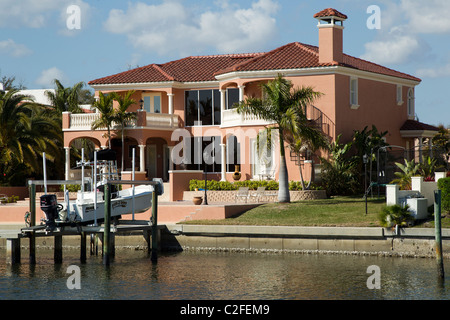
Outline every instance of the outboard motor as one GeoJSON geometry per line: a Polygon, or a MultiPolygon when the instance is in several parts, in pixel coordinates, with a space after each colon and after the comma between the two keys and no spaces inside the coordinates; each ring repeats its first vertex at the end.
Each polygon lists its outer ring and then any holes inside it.
{"type": "Polygon", "coordinates": [[[56,195],[52,194],[47,194],[49,195],[44,195],[40,197],[40,204],[41,210],[45,213],[47,218],[46,220],[46,224],[48,229],[53,230],[57,227],[56,226],[55,220],[59,217],[58,210],[58,206],[57,199],[56,195]]]}

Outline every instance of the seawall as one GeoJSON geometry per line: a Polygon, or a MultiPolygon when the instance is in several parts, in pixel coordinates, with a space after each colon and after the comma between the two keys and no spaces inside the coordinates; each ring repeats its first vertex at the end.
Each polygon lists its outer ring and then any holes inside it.
{"type": "MultiPolygon", "coordinates": [[[[378,227],[364,228],[338,227],[309,227],[210,225],[169,224],[161,226],[159,243],[161,251],[179,251],[186,250],[227,252],[225,251],[244,252],[301,253],[370,255],[389,256],[435,258],[434,228],[409,228],[401,229],[397,235],[392,230],[378,227]]],[[[146,249],[148,245],[142,233],[135,232],[116,236],[115,244],[117,249],[146,249]]],[[[444,258],[450,258],[450,229],[442,229],[442,239],[444,258]]],[[[63,240],[63,247],[79,247],[80,241],[78,236],[65,236],[63,240]]],[[[54,240],[48,236],[36,239],[37,248],[51,248],[54,240]]],[[[21,230],[17,225],[1,225],[0,229],[21,230]]],[[[0,238],[0,247],[6,247],[6,238],[0,238]]],[[[22,239],[22,247],[28,247],[28,239],[22,239]]]]}

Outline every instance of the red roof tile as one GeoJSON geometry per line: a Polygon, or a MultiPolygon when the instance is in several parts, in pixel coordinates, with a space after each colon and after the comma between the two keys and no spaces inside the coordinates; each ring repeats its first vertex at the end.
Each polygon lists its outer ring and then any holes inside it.
{"type": "Polygon", "coordinates": [[[420,79],[407,74],[396,71],[371,62],[367,61],[344,54],[343,64],[336,63],[320,64],[319,59],[318,47],[295,42],[278,48],[267,53],[258,56],[220,71],[215,75],[236,71],[253,71],[262,70],[285,69],[295,69],[317,67],[324,67],[333,65],[337,65],[375,73],[417,81],[421,81],[420,79]]]}
{"type": "Polygon", "coordinates": [[[215,55],[207,56],[193,56],[159,65],[153,64],[127,71],[114,75],[94,80],[89,82],[90,85],[101,84],[136,83],[177,81],[186,82],[215,81],[217,75],[235,71],[281,70],[332,66],[330,65],[340,66],[416,81],[421,81],[419,78],[384,67],[380,65],[344,54],[343,63],[319,64],[318,47],[295,42],[293,42],[266,53],[240,54],[215,55]]]}
{"type": "Polygon", "coordinates": [[[414,120],[407,120],[403,125],[400,130],[403,131],[420,131],[424,130],[435,131],[439,131],[439,128],[438,128],[434,126],[430,125],[414,120]]]}
{"type": "Polygon", "coordinates": [[[327,8],[317,13],[313,16],[314,18],[323,17],[329,17],[333,16],[344,19],[347,19],[347,15],[343,14],[335,9],[331,8],[327,8]]]}
{"type": "Polygon", "coordinates": [[[90,81],[89,84],[107,84],[130,83],[157,82],[177,81],[182,82],[216,81],[214,74],[218,71],[252,58],[261,54],[259,53],[252,53],[250,54],[232,54],[204,56],[193,56],[170,62],[163,64],[153,64],[94,80],[90,81]]]}

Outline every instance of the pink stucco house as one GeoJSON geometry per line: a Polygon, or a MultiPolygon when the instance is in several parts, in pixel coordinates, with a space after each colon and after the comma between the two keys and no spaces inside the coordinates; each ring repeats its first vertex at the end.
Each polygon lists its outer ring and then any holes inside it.
{"type": "MultiPolygon", "coordinates": [[[[387,143],[409,149],[421,144],[436,133],[437,128],[415,121],[415,88],[422,81],[418,78],[345,54],[343,50],[344,22],[348,17],[334,9],[326,9],[314,15],[318,22],[318,47],[298,42],[290,43],[268,52],[257,53],[192,56],[162,64],[152,64],[90,81],[89,85],[98,93],[134,91],[133,99],[138,102],[129,109],[138,113],[136,122],[127,127],[125,144],[122,149],[120,139],[113,139],[113,148],[118,151],[118,156],[125,152],[126,157],[124,172],[131,169],[131,149],[136,148],[136,160],[137,179],[159,177],[173,183],[175,175],[184,175],[185,179],[202,177],[201,173],[206,163],[210,178],[231,181],[236,164],[240,164],[241,180],[269,178],[277,179],[278,148],[273,148],[270,155],[263,162],[257,154],[256,137],[259,131],[269,124],[255,117],[238,115],[232,105],[250,95],[261,97],[259,85],[281,74],[296,86],[310,86],[324,94],[307,112],[310,119],[315,121],[332,140],[341,134],[343,141],[350,139],[354,131],[375,125],[380,131],[388,131],[387,143]],[[201,152],[209,147],[212,161],[203,159],[201,152]],[[180,163],[181,154],[184,160],[180,163]]],[[[66,172],[69,172],[69,147],[76,138],[89,138],[99,148],[106,148],[105,130],[91,130],[91,123],[100,115],[96,113],[76,114],[64,113],[63,118],[64,142],[66,149],[66,172]]],[[[299,180],[299,171],[296,162],[290,158],[287,148],[289,180],[299,180]]],[[[305,179],[310,179],[307,160],[304,165],[305,179]]]]}

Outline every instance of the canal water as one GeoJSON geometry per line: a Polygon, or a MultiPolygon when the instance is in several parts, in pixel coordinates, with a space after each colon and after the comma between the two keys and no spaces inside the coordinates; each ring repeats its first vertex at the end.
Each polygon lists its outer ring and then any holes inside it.
{"type": "Polygon", "coordinates": [[[116,256],[109,267],[103,265],[101,256],[88,256],[86,263],[80,263],[78,250],[70,249],[64,250],[63,263],[55,265],[53,261],[53,251],[41,249],[37,251],[37,265],[29,265],[27,252],[22,252],[22,264],[12,266],[5,263],[5,250],[0,250],[0,300],[19,300],[25,299],[38,300],[191,300],[332,300],[413,300],[417,299],[446,300],[450,298],[450,277],[446,277],[444,283],[438,281],[435,259],[322,254],[203,252],[190,251],[159,254],[157,264],[151,262],[147,252],[131,250],[117,250],[116,256]]]}

